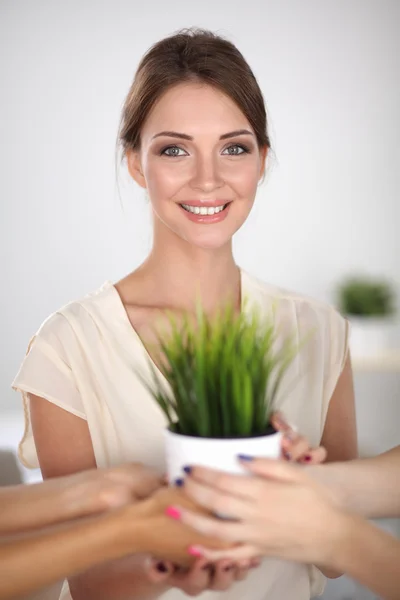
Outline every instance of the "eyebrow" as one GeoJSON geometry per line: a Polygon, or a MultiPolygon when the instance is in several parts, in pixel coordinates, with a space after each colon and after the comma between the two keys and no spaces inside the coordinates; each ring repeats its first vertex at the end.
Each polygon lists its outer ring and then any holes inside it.
{"type": "MultiPolygon", "coordinates": [[[[183,139],[191,141],[195,138],[187,134],[173,131],[162,131],[162,132],[155,134],[152,139],[159,137],[169,137],[183,139]]],[[[244,129],[241,129],[233,131],[221,135],[219,139],[222,140],[244,135],[248,135],[253,136],[253,134],[251,131],[244,129]]]]}

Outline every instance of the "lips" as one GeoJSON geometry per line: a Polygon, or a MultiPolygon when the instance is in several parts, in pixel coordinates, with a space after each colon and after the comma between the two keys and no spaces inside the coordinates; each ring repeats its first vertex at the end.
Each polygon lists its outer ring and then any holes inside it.
{"type": "Polygon", "coordinates": [[[197,202],[180,203],[179,205],[181,209],[190,221],[200,224],[208,224],[217,223],[224,220],[228,215],[230,206],[232,201],[224,202],[222,201],[216,202],[201,203],[197,202]]]}

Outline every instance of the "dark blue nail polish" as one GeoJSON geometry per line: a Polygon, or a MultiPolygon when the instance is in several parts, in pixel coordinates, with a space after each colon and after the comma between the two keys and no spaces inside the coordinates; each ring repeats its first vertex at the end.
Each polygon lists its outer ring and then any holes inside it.
{"type": "Polygon", "coordinates": [[[292,456],[290,452],[285,451],[284,453],[283,453],[285,457],[287,460],[291,460],[292,456]]]}
{"type": "Polygon", "coordinates": [[[250,461],[254,460],[254,457],[252,456],[240,454],[238,456],[240,460],[245,461],[250,461]]]}
{"type": "Polygon", "coordinates": [[[192,472],[192,467],[190,466],[185,466],[184,468],[183,466],[183,470],[186,474],[190,475],[192,472]]]}
{"type": "Polygon", "coordinates": [[[179,478],[175,480],[175,485],[178,487],[182,487],[184,484],[184,480],[181,478],[179,478]]]}

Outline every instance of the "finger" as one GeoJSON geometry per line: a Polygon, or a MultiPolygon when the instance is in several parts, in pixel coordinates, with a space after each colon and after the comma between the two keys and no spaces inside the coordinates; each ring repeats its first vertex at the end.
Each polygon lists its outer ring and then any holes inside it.
{"type": "Polygon", "coordinates": [[[258,458],[254,458],[254,459],[242,461],[242,465],[248,470],[254,474],[268,479],[291,483],[301,482],[307,479],[302,469],[296,464],[289,464],[285,461],[281,460],[258,458]]]}
{"type": "Polygon", "coordinates": [[[323,447],[321,446],[317,448],[312,450],[311,450],[303,457],[301,462],[302,462],[309,465],[322,463],[326,460],[327,454],[327,450],[323,447]]]}
{"type": "Polygon", "coordinates": [[[210,568],[211,566],[208,560],[201,558],[194,563],[190,570],[186,573],[178,573],[171,578],[170,582],[173,587],[178,587],[187,594],[191,595],[195,595],[199,594],[209,587],[211,580],[211,576],[212,574],[210,568]]]}
{"type": "Polygon", "coordinates": [[[310,446],[308,440],[303,436],[297,436],[290,441],[284,454],[286,459],[290,461],[297,461],[308,455],[310,451],[310,446]]]}
{"type": "Polygon", "coordinates": [[[250,478],[244,478],[243,475],[233,475],[212,469],[196,466],[185,467],[189,475],[185,481],[185,486],[192,480],[197,483],[229,494],[229,495],[244,499],[253,499],[256,491],[257,484],[255,480],[250,478]]]}
{"type": "MultiPolygon", "coordinates": [[[[241,566],[240,564],[236,567],[235,572],[235,580],[237,581],[241,581],[247,578],[249,571],[249,566],[241,566]]],[[[249,561],[245,561],[248,563],[249,565],[249,561]]]]}
{"type": "Polygon", "coordinates": [[[296,426],[289,423],[284,416],[280,411],[277,411],[272,414],[271,419],[271,423],[276,430],[285,433],[290,432],[288,431],[296,432],[297,430],[296,426]]]}
{"type": "Polygon", "coordinates": [[[174,571],[174,567],[172,563],[168,561],[161,561],[153,558],[149,558],[145,566],[147,576],[150,582],[155,583],[160,583],[165,581],[169,579],[172,575],[174,571]]]}
{"type": "Polygon", "coordinates": [[[193,546],[192,549],[198,555],[214,563],[221,560],[225,560],[236,564],[241,561],[246,560],[254,561],[254,565],[259,565],[260,548],[252,545],[240,545],[230,549],[218,550],[209,549],[202,546],[193,546]]]}
{"type": "Polygon", "coordinates": [[[231,586],[233,582],[236,570],[233,562],[231,561],[223,560],[218,562],[214,566],[214,573],[210,585],[209,589],[215,591],[224,591],[228,590],[231,586]]]}
{"type": "Polygon", "coordinates": [[[228,541],[239,541],[241,538],[242,530],[242,526],[240,522],[234,522],[226,521],[214,518],[210,518],[190,511],[178,506],[168,507],[166,514],[172,518],[178,520],[205,535],[228,541]]]}
{"type": "Polygon", "coordinates": [[[252,512],[252,506],[248,499],[235,497],[220,490],[200,483],[193,478],[190,477],[185,480],[185,493],[198,504],[206,508],[215,514],[227,515],[231,518],[239,519],[246,518],[252,512]]]}

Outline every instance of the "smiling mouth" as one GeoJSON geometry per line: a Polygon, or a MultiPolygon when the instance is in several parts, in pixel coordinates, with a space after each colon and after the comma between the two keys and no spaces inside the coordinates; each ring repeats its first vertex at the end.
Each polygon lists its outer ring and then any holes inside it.
{"type": "Polygon", "coordinates": [[[226,209],[230,202],[216,207],[195,206],[184,204],[179,204],[183,209],[192,214],[205,216],[214,215],[219,213],[226,209]]]}

